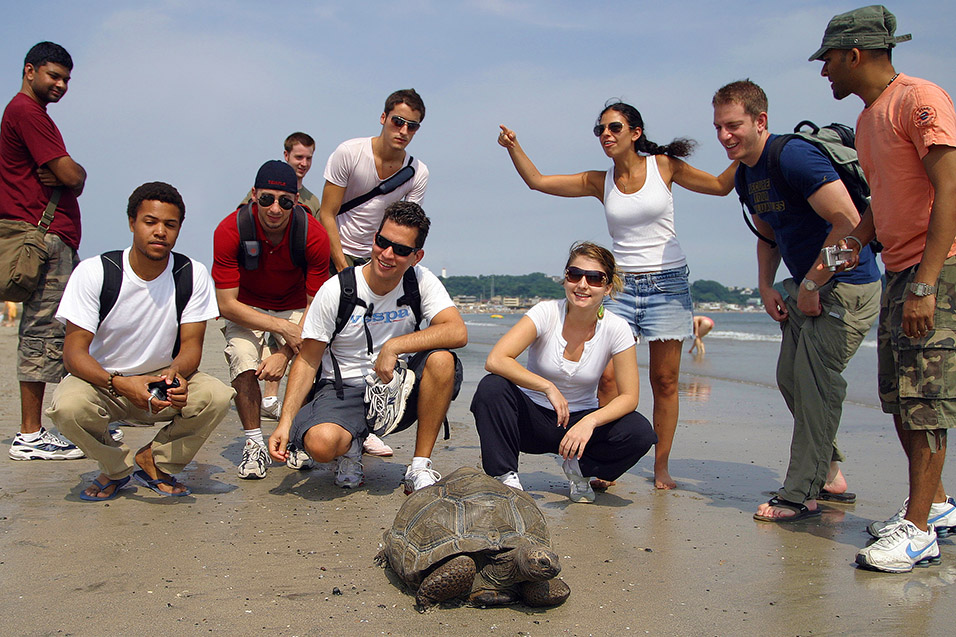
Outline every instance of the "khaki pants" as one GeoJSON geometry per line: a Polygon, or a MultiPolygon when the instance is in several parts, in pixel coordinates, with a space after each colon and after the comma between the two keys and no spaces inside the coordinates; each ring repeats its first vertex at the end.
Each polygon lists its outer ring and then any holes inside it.
{"type": "Polygon", "coordinates": [[[798,288],[792,278],[783,282],[788,295],[785,300],[789,318],[781,324],[782,340],[777,369],[778,386],[794,418],[794,425],[788,471],[779,496],[789,501],[800,502],[815,498],[824,485],[831,461],[841,461],[845,458],[836,445],[836,436],[842,413],[842,406],[846,393],[846,383],[841,373],[857,350],[878,314],[881,283],[849,284],[830,281],[821,289],[820,298],[823,309],[819,316],[809,317],[800,312],[796,303],[798,288]]]}
{"type": "Polygon", "coordinates": [[[181,412],[169,406],[156,414],[134,407],[129,400],[111,395],[108,390],[93,385],[72,375],[67,376],[58,385],[52,399],[52,405],[46,412],[58,429],[90,458],[98,461],[101,471],[111,479],[121,479],[134,471],[134,450],[112,439],[108,430],[108,423],[123,420],[152,424],[172,420],[159,430],[152,442],[151,448],[156,467],[169,474],[178,473],[191,461],[213,430],[226,415],[235,391],[214,377],[197,371],[187,381],[187,402],[181,412]]]}

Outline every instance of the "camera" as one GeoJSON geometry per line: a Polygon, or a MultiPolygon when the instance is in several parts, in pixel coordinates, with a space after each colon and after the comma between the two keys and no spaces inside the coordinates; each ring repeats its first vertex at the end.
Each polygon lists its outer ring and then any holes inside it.
{"type": "Polygon", "coordinates": [[[167,384],[166,380],[161,380],[146,384],[150,393],[156,400],[163,401],[168,401],[167,388],[179,387],[180,383],[178,377],[176,377],[171,384],[167,384]]]}
{"type": "Polygon", "coordinates": [[[822,262],[831,272],[836,271],[839,266],[845,264],[852,253],[852,249],[841,249],[837,246],[826,246],[821,250],[822,262]]]}

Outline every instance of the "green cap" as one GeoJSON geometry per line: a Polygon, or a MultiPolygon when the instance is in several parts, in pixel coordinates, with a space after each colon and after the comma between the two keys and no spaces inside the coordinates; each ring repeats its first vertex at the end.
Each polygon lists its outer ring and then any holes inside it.
{"type": "Polygon", "coordinates": [[[809,61],[819,60],[830,49],[848,50],[855,48],[860,50],[873,49],[890,49],[898,43],[911,40],[913,35],[894,36],[896,28],[896,17],[882,5],[872,5],[835,16],[829,22],[824,35],[820,49],[810,57],[809,61]]]}

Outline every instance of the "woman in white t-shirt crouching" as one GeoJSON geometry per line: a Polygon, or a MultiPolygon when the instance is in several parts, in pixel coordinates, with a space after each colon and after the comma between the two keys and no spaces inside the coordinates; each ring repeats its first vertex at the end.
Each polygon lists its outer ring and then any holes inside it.
{"type": "Polygon", "coordinates": [[[604,299],[614,290],[622,289],[613,255],[606,249],[586,241],[572,246],[564,274],[565,300],[547,300],[536,305],[498,341],[487,358],[486,368],[490,373],[480,382],[471,405],[480,439],[483,470],[508,485],[522,490],[517,471],[519,453],[559,453],[564,459],[563,468],[570,482],[570,498],[576,502],[594,502],[593,485],[604,489],[644,456],[657,439],[648,419],[635,411],[639,398],[639,381],[633,334],[624,319],[604,310],[604,299]],[[602,373],[613,359],[619,394],[599,409],[597,392],[602,373]],[[529,349],[527,369],[515,359],[529,349]]]}

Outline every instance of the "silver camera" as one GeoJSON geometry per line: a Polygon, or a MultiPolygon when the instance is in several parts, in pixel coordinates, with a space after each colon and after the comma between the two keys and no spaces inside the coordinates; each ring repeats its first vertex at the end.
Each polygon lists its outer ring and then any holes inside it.
{"type": "Polygon", "coordinates": [[[852,249],[841,249],[837,246],[826,246],[821,251],[822,262],[831,272],[836,271],[838,267],[846,263],[848,259],[852,254],[852,249]]]}

